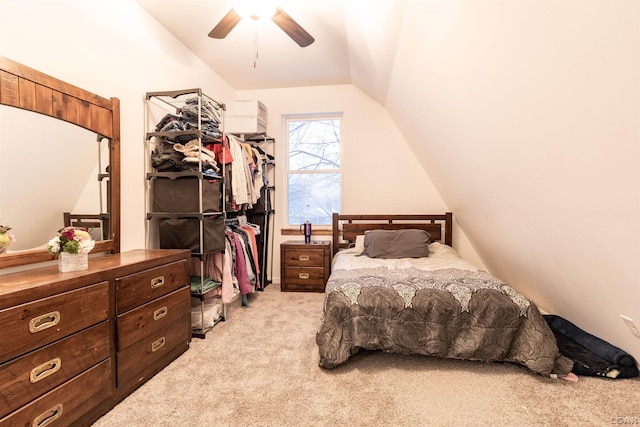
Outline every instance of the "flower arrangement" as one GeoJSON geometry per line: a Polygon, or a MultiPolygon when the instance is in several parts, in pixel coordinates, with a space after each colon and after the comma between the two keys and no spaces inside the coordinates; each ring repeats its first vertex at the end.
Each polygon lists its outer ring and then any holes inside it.
{"type": "Polygon", "coordinates": [[[57,236],[52,239],[48,242],[47,249],[50,254],[57,254],[63,252],[74,254],[81,253],[89,253],[94,248],[95,242],[92,238],[87,229],[82,227],[64,227],[59,231],[57,236]]]}
{"type": "Polygon", "coordinates": [[[8,232],[12,227],[0,225],[0,253],[4,253],[16,240],[13,234],[8,232]]]}

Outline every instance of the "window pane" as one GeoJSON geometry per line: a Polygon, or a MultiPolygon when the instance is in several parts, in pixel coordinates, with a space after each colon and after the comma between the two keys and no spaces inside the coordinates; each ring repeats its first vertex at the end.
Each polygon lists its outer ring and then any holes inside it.
{"type": "Polygon", "coordinates": [[[303,224],[307,219],[313,224],[324,225],[328,225],[332,223],[332,212],[339,212],[340,206],[340,173],[326,173],[318,174],[311,173],[307,174],[288,174],[288,224],[303,224]]]}
{"type": "Polygon", "coordinates": [[[326,120],[315,120],[289,121],[288,131],[289,165],[289,170],[334,170],[340,168],[340,119],[328,119],[326,120]]]}

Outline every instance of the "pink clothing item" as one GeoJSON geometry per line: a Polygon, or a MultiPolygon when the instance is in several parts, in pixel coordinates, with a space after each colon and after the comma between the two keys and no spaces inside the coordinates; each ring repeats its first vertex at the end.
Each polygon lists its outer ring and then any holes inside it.
{"type": "Polygon", "coordinates": [[[246,295],[252,293],[253,289],[251,285],[247,271],[247,268],[243,249],[238,237],[234,232],[233,236],[235,243],[236,250],[235,269],[235,273],[238,283],[239,288],[242,295],[246,295]]]}
{"type": "MultiPolygon", "coordinates": [[[[230,250],[229,246],[225,252],[216,252],[204,255],[202,264],[204,276],[211,278],[216,281],[221,282],[221,287],[211,290],[205,294],[205,299],[208,299],[221,297],[224,304],[231,303],[233,299],[233,284],[231,270],[231,263],[230,250]]],[[[192,275],[201,276],[200,268],[201,264],[199,258],[193,257],[189,259],[191,263],[190,270],[192,275]]]]}

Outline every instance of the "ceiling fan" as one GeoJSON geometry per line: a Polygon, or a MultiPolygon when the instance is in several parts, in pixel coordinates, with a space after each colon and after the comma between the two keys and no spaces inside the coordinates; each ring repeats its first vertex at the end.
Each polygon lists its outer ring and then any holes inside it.
{"type": "MultiPolygon", "coordinates": [[[[301,47],[305,47],[313,43],[315,39],[289,15],[281,8],[277,7],[275,12],[271,19],[274,22],[291,38],[301,47]]],[[[235,9],[231,8],[230,10],[214,28],[209,32],[208,36],[217,39],[224,39],[230,32],[242,19],[241,15],[237,13],[235,9]]],[[[251,15],[251,19],[258,19],[258,15],[251,15]]]]}

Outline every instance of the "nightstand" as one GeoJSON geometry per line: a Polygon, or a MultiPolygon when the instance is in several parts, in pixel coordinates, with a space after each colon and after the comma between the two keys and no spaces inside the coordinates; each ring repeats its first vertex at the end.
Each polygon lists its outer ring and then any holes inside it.
{"type": "Polygon", "coordinates": [[[287,241],[282,243],[280,247],[281,253],[281,291],[293,291],[324,292],[326,283],[330,273],[331,247],[331,241],[313,241],[307,244],[302,241],[287,241]]]}

